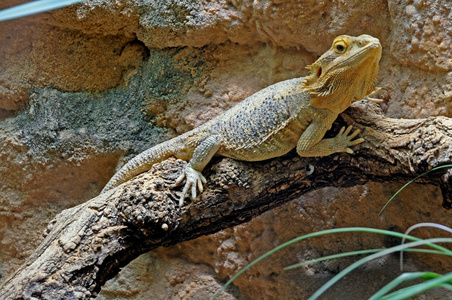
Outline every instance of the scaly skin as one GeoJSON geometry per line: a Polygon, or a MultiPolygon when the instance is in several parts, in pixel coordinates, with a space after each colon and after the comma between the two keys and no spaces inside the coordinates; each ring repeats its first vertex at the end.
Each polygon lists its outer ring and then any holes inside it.
{"type": "Polygon", "coordinates": [[[113,176],[102,192],[109,190],[145,171],[149,170],[151,166],[172,156],[188,161],[183,174],[176,180],[176,184],[186,181],[179,203],[181,207],[186,195],[191,189],[191,198],[195,199],[198,188],[201,193],[206,180],[201,172],[215,154],[246,161],[260,161],[283,155],[296,147],[297,153],[302,157],[325,156],[339,152],[353,153],[350,147],[365,141],[361,138],[353,140],[361,130],[357,130],[350,134],[352,127],[343,128],[335,138],[323,139],[326,131],[330,129],[338,115],[350,106],[352,102],[364,99],[379,102],[378,100],[369,98],[370,94],[380,89],[374,87],[381,55],[381,46],[378,40],[368,35],[353,37],[344,35],[336,38],[331,48],[309,67],[310,76],[288,80],[274,84],[252,95],[221,115],[193,130],[145,151],[131,160],[113,176]]]}

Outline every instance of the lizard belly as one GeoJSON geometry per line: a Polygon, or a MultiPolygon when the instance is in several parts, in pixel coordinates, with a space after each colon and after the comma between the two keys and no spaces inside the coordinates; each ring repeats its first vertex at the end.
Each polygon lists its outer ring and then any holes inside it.
{"type": "Polygon", "coordinates": [[[250,161],[260,161],[284,155],[294,148],[297,144],[298,140],[305,128],[293,120],[283,128],[277,131],[260,141],[251,141],[248,143],[229,144],[226,146],[221,146],[217,153],[221,155],[239,160],[250,161]]]}

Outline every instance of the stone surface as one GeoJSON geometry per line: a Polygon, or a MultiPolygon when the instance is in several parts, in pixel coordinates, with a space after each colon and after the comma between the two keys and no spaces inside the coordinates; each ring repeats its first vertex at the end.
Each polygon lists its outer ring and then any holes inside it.
{"type": "MultiPolygon", "coordinates": [[[[0,273],[3,277],[15,270],[39,243],[47,223],[58,212],[95,196],[113,173],[116,165],[154,144],[199,125],[222,112],[252,93],[274,82],[307,74],[304,67],[327,49],[334,37],[340,34],[370,34],[380,38],[384,48],[378,84],[387,88],[385,108],[388,116],[413,118],[441,115],[452,117],[451,9],[452,4],[444,0],[333,1],[225,0],[206,1],[184,0],[151,1],[117,0],[90,0],[84,3],[38,15],[0,23],[0,273]]],[[[324,229],[351,226],[364,226],[403,231],[417,222],[437,222],[450,226],[450,212],[441,208],[441,194],[436,187],[415,185],[406,190],[378,217],[378,211],[401,184],[383,185],[373,183],[343,190],[329,189],[315,192],[255,219],[247,224],[212,235],[144,255],[128,266],[102,289],[99,299],[204,299],[209,297],[234,273],[266,251],[296,236],[324,229]]],[[[235,287],[221,299],[269,299],[306,298],[331,276],[346,267],[352,260],[332,261],[284,272],[282,267],[302,260],[349,250],[390,245],[391,241],[368,235],[353,234],[312,240],[297,245],[256,266],[236,281],[235,287]]],[[[327,299],[343,299],[350,294],[362,299],[381,282],[390,280],[399,271],[397,258],[389,257],[359,270],[333,288],[327,299]]],[[[406,267],[413,270],[428,268],[440,271],[451,263],[437,257],[409,256],[406,267]]],[[[23,1],[1,1],[0,9],[17,4],[23,1]]],[[[433,297],[451,298],[439,289],[433,297]]]]}

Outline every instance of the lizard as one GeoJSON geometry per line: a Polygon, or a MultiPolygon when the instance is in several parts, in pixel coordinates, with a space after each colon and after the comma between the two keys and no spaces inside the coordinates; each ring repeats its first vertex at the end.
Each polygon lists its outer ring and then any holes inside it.
{"type": "Polygon", "coordinates": [[[179,202],[181,208],[188,193],[194,201],[198,191],[202,193],[206,179],[201,173],[215,154],[245,161],[260,161],[281,156],[296,148],[296,152],[302,157],[328,156],[334,153],[345,152],[353,155],[351,147],[364,142],[363,138],[354,139],[361,132],[359,128],[351,133],[352,125],[342,128],[334,138],[324,138],[325,133],[331,128],[338,115],[348,108],[352,102],[365,99],[379,103],[384,101],[370,97],[382,89],[375,86],[382,50],[379,40],[369,35],[364,34],[357,37],[342,35],[335,38],[331,47],[312,64],[307,66],[309,72],[308,76],[282,81],[269,86],[255,93],[223,113],[194,129],[142,152],[127,163],[111,178],[101,193],[111,189],[150,169],[152,165],[173,156],[188,162],[182,173],[176,180],[175,184],[179,185],[186,179],[179,202]]]}

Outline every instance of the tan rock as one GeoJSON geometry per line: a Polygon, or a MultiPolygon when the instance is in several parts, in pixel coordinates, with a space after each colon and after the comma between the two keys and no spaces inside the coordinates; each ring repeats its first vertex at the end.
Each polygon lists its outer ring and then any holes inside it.
{"type": "MultiPolygon", "coordinates": [[[[39,243],[46,225],[57,212],[95,196],[112,174],[121,155],[132,155],[176,133],[182,133],[212,118],[259,89],[278,81],[307,74],[304,67],[327,49],[334,37],[340,34],[371,34],[381,39],[384,48],[378,83],[388,88],[386,109],[389,116],[415,118],[436,115],[452,116],[450,1],[301,1],[264,0],[260,1],[204,1],[184,0],[162,1],[92,1],[31,17],[0,23],[0,272],[4,276],[15,270],[39,243]],[[156,125],[171,129],[171,134],[156,125]]],[[[391,204],[380,218],[376,215],[384,203],[402,184],[370,184],[341,190],[333,189],[320,190],[261,216],[248,223],[210,236],[152,252],[131,264],[105,286],[98,298],[145,299],[207,299],[232,275],[259,255],[296,236],[319,230],[349,226],[364,226],[403,231],[417,222],[436,222],[449,225],[450,213],[441,207],[441,194],[436,187],[413,185],[391,204]]],[[[394,241],[369,235],[352,234],[312,240],[297,245],[256,266],[236,281],[236,286],[220,299],[305,299],[329,278],[350,263],[350,259],[323,263],[285,272],[282,267],[302,260],[344,251],[391,245],[394,241]]],[[[327,299],[364,298],[397,274],[397,257],[390,257],[360,269],[332,289],[327,299]]],[[[408,256],[407,268],[414,270],[424,265],[439,272],[451,262],[431,256],[408,256]]],[[[17,3],[17,1],[2,1],[0,9],[17,3]]],[[[439,299],[450,299],[450,294],[434,294],[439,299]]]]}

